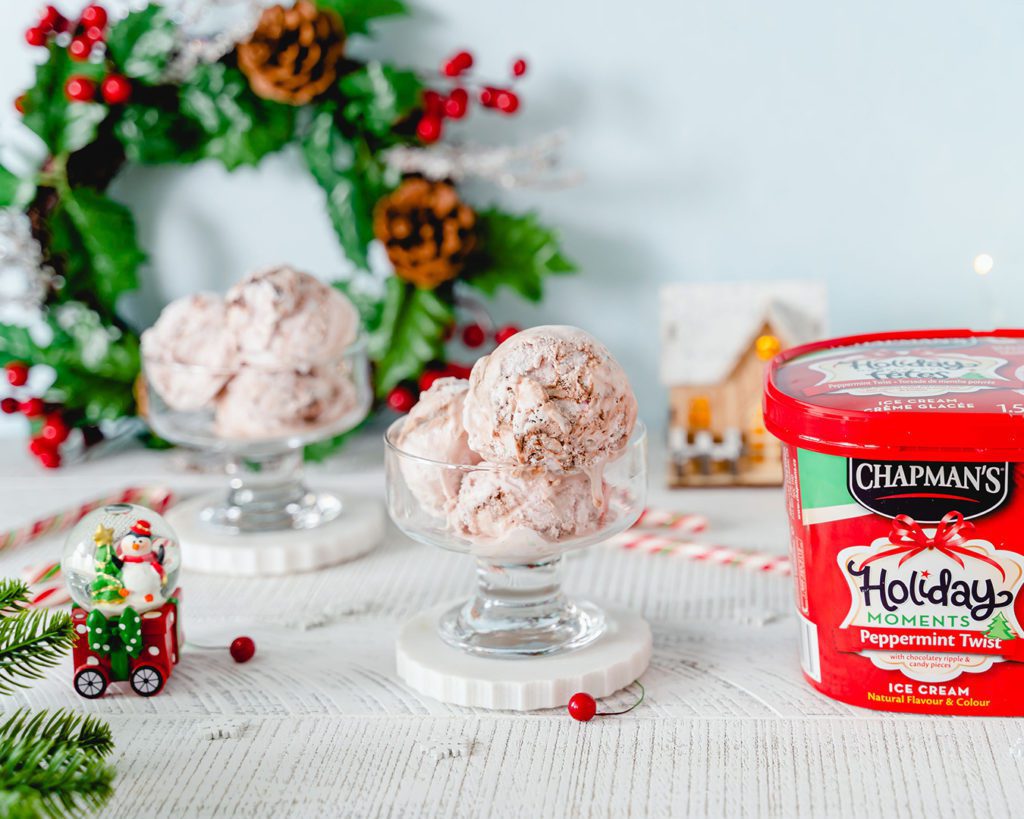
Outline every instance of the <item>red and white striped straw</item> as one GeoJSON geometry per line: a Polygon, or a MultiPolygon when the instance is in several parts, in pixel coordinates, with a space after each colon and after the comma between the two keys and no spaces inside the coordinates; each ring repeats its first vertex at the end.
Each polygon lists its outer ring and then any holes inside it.
{"type": "Polygon", "coordinates": [[[718,545],[679,540],[661,535],[629,531],[611,540],[612,544],[624,549],[640,551],[651,554],[679,555],[687,558],[725,565],[729,565],[781,575],[791,575],[791,565],[788,557],[763,552],[739,549],[718,545]]]}
{"type": "Polygon", "coordinates": [[[634,525],[635,528],[650,528],[667,529],[692,533],[696,533],[706,530],[708,523],[707,518],[699,514],[677,513],[672,511],[648,507],[642,512],[640,517],[634,525]]]}

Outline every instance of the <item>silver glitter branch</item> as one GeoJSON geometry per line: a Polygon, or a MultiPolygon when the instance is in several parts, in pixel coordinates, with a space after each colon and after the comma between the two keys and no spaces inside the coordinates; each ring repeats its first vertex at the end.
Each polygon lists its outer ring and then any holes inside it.
{"type": "Polygon", "coordinates": [[[564,131],[557,131],[522,145],[487,147],[473,145],[443,144],[423,148],[397,145],[383,153],[388,166],[404,174],[417,173],[429,179],[450,179],[457,182],[470,178],[484,179],[505,188],[563,188],[579,184],[582,179],[582,172],[561,170],[559,152],[566,140],[564,131]]]}
{"type": "Polygon", "coordinates": [[[263,8],[268,3],[263,0],[179,0],[171,5],[172,16],[176,24],[179,40],[176,51],[162,78],[165,82],[180,83],[187,79],[198,65],[214,63],[232,51],[238,43],[248,38],[255,28],[263,8]]]}
{"type": "Polygon", "coordinates": [[[35,309],[41,307],[54,281],[55,271],[44,263],[42,249],[32,234],[30,220],[26,214],[15,208],[1,208],[0,213],[0,303],[35,309]]]}

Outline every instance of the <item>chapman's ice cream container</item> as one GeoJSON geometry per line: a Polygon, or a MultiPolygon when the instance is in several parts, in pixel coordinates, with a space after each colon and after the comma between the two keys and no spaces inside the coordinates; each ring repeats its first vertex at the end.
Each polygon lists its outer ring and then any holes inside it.
{"type": "Polygon", "coordinates": [[[782,440],[803,672],[816,689],[844,702],[875,709],[963,715],[1024,716],[1024,461],[1024,331],[973,332],[942,330],[882,334],[831,340],[789,350],[773,360],[766,378],[765,417],[766,427],[782,440]]]}

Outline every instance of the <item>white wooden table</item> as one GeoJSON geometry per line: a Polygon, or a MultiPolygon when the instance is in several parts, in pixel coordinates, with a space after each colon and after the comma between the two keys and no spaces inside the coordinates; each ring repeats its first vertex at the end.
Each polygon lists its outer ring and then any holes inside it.
{"type": "MultiPolygon", "coordinates": [[[[116,796],[105,816],[319,816],[586,817],[595,816],[869,816],[932,817],[1009,816],[1024,804],[1024,721],[901,716],[855,709],[815,694],[800,677],[788,578],[599,546],[569,561],[569,587],[581,593],[639,608],[654,628],[654,659],[644,678],[648,702],[627,716],[576,723],[562,710],[523,715],[466,709],[423,700],[395,677],[392,641],[403,619],[436,602],[468,596],[472,583],[471,559],[414,544],[391,529],[385,544],[367,557],[333,569],[283,579],[247,580],[184,574],[184,618],[189,637],[201,643],[224,642],[243,632],[256,638],[259,653],[251,663],[236,666],[225,652],[187,651],[164,693],[149,700],[121,692],[90,702],[73,694],[68,663],[24,694],[0,699],[0,708],[65,706],[102,715],[115,729],[116,796]]],[[[47,474],[21,455],[22,444],[0,445],[0,522],[5,527],[128,484],[164,482],[184,492],[219,480],[173,472],[174,455],[132,452],[47,474]]],[[[709,516],[707,538],[723,544],[783,552],[787,545],[781,497],[777,490],[665,491],[654,468],[652,502],[709,516]]],[[[370,436],[315,473],[317,478],[376,498],[382,495],[381,447],[370,436]]],[[[52,540],[0,554],[0,575],[58,554],[59,542],[52,540]]],[[[608,706],[629,704],[633,697],[619,694],[608,706]]]]}

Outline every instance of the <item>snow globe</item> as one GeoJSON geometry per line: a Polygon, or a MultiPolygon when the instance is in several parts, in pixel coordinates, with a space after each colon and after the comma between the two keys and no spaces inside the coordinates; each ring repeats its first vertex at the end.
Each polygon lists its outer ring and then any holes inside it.
{"type": "Polygon", "coordinates": [[[178,611],[180,592],[177,583],[181,563],[178,537],[161,515],[145,507],[128,503],[108,504],[84,516],[72,530],[65,543],[62,566],[73,602],[72,616],[76,634],[74,649],[74,688],[79,695],[92,699],[103,695],[111,682],[127,681],[134,692],[142,697],[159,694],[179,659],[182,640],[178,611]]]}

